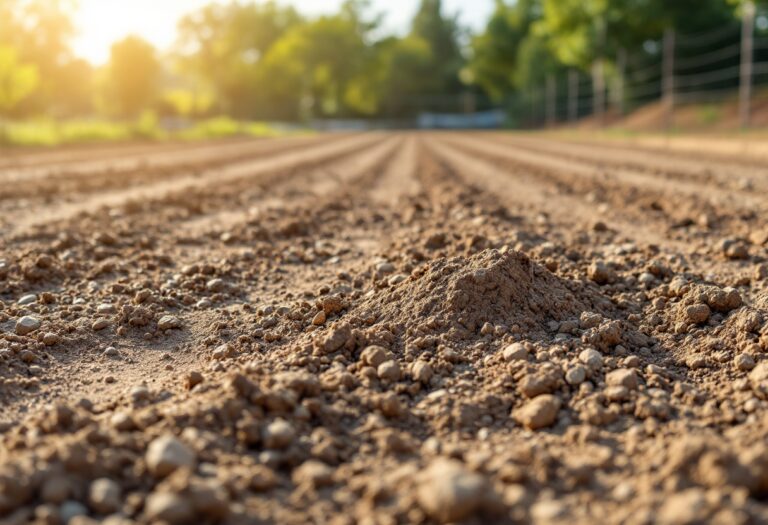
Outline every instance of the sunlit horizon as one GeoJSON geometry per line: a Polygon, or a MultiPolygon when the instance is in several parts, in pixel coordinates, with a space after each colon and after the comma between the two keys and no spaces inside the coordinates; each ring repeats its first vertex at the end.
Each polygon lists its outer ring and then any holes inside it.
{"type": "MultiPolygon", "coordinates": [[[[177,36],[177,23],[183,16],[211,3],[211,0],[133,0],[129,2],[122,0],[81,0],[73,18],[78,32],[73,44],[74,53],[94,65],[103,65],[108,61],[112,44],[130,35],[136,35],[146,40],[162,52],[167,51],[173,46],[177,36]]],[[[399,34],[405,33],[419,2],[415,0],[373,0],[372,11],[385,13],[383,30],[399,34]]],[[[461,23],[473,29],[481,29],[493,9],[493,0],[479,0],[469,4],[464,0],[447,0],[443,3],[448,13],[460,13],[461,23]]],[[[308,15],[330,14],[337,11],[343,0],[284,0],[277,3],[293,6],[302,13],[308,15]]]]}

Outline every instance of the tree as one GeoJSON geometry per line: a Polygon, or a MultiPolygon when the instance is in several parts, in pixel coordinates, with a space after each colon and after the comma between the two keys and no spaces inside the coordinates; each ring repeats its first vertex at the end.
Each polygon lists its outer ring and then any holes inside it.
{"type": "Polygon", "coordinates": [[[248,3],[212,4],[182,19],[179,24],[179,38],[178,51],[182,68],[207,85],[216,95],[222,109],[236,116],[252,116],[256,114],[262,86],[258,85],[257,71],[264,57],[277,41],[303,21],[294,9],[279,6],[273,0],[265,3],[248,3]]]}
{"type": "Polygon", "coordinates": [[[509,5],[502,0],[496,0],[495,10],[488,22],[484,32],[474,38],[471,45],[472,54],[469,65],[469,71],[474,82],[481,87],[493,100],[498,101],[515,89],[519,79],[520,52],[525,40],[529,37],[531,24],[540,17],[541,7],[539,0],[520,0],[513,5],[509,5]]]}
{"type": "Polygon", "coordinates": [[[464,62],[459,43],[459,27],[455,16],[451,17],[444,17],[441,0],[422,0],[419,8],[413,20],[410,36],[416,38],[421,39],[427,44],[431,57],[430,63],[426,65],[420,73],[440,80],[431,94],[438,95],[460,92],[461,84],[459,77],[459,73],[463,66],[464,62]]]}
{"type": "Polygon", "coordinates": [[[24,64],[19,61],[17,52],[13,48],[3,45],[0,49],[0,114],[7,115],[23,100],[31,94],[38,85],[39,77],[36,67],[30,64],[24,64]]]}
{"type": "Polygon", "coordinates": [[[29,114],[44,112],[57,113],[60,107],[60,101],[62,77],[67,75],[66,68],[73,59],[69,44],[76,31],[68,13],[72,12],[75,0],[0,0],[0,44],[12,47],[16,50],[21,61],[36,66],[40,80],[35,88],[19,105],[16,111],[20,113],[29,114]]]}
{"type": "Polygon", "coordinates": [[[543,0],[543,17],[535,29],[546,35],[552,50],[563,63],[585,68],[598,56],[614,56],[618,47],[632,48],[641,46],[644,41],[660,38],[666,28],[672,27],[681,34],[701,32],[733,22],[734,11],[726,0],[642,0],[627,1],[623,0],[543,0]]]}
{"type": "Polygon", "coordinates": [[[137,116],[144,110],[151,108],[157,97],[158,92],[161,69],[155,50],[152,45],[137,36],[130,36],[112,45],[110,61],[107,67],[107,92],[109,96],[106,104],[124,116],[137,116]]]}

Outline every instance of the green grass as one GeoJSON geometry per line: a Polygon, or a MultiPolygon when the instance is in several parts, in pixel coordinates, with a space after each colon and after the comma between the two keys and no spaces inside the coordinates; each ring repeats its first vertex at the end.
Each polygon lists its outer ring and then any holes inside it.
{"type": "Polygon", "coordinates": [[[218,117],[197,121],[182,130],[171,132],[162,129],[158,120],[153,114],[147,113],[135,121],[116,121],[104,119],[76,119],[59,121],[51,119],[40,119],[20,121],[0,121],[0,145],[23,146],[52,146],[74,144],[115,142],[131,140],[199,140],[240,136],[249,137],[273,137],[291,133],[262,122],[240,122],[227,117],[218,117]]]}

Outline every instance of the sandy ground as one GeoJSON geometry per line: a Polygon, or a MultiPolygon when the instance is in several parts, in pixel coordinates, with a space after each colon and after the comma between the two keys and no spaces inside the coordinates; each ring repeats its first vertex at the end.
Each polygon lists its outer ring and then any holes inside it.
{"type": "Polygon", "coordinates": [[[182,523],[504,523],[743,524],[768,522],[768,335],[768,169],[760,155],[689,139],[670,144],[500,133],[390,133],[378,132],[194,144],[132,145],[4,154],[0,159],[0,523],[78,524],[182,523]]]}

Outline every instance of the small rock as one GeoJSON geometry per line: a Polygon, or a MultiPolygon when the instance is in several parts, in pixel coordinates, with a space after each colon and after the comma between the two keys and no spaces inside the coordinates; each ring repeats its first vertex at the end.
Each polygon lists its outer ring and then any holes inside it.
{"type": "Polygon", "coordinates": [[[110,303],[104,303],[97,306],[97,313],[102,315],[106,315],[113,314],[117,311],[114,305],[110,303]]]}
{"type": "Polygon", "coordinates": [[[702,324],[708,321],[711,314],[710,308],[705,304],[697,304],[686,307],[685,312],[685,316],[687,321],[694,324],[702,324]]]}
{"type": "Polygon", "coordinates": [[[88,513],[88,509],[81,503],[70,499],[62,504],[59,511],[59,517],[62,523],[68,523],[78,516],[86,516],[88,513]]]}
{"type": "Polygon", "coordinates": [[[386,361],[392,358],[392,354],[386,349],[380,346],[372,345],[365,348],[361,353],[360,360],[367,365],[377,368],[386,361]]]}
{"type": "Polygon", "coordinates": [[[277,419],[265,427],[263,434],[263,441],[266,448],[273,449],[284,449],[292,444],[296,436],[294,428],[290,423],[282,419],[277,419]]]}
{"type": "Polygon", "coordinates": [[[145,510],[146,517],[155,522],[160,521],[172,524],[178,524],[190,522],[194,515],[194,509],[191,501],[182,495],[169,492],[154,492],[146,499],[145,510]]]}
{"type": "Polygon", "coordinates": [[[112,480],[107,478],[100,478],[91,483],[89,491],[89,503],[92,509],[100,514],[109,514],[118,510],[121,505],[121,490],[119,484],[112,480]]]}
{"type": "Polygon", "coordinates": [[[377,369],[377,373],[378,377],[384,381],[389,382],[397,382],[400,378],[401,370],[398,362],[394,360],[388,360],[379,365],[377,369]]]}
{"type": "Polygon", "coordinates": [[[18,306],[19,305],[27,305],[32,304],[37,302],[37,295],[33,294],[28,294],[23,296],[17,301],[18,306]]]}
{"type": "Polygon", "coordinates": [[[414,380],[423,384],[428,384],[433,376],[433,370],[431,366],[428,362],[421,360],[417,360],[412,366],[412,376],[414,380]]]}
{"type": "Polygon", "coordinates": [[[514,412],[515,420],[529,429],[534,430],[551,426],[556,422],[560,406],[560,399],[553,395],[545,394],[536,397],[514,412]]]}
{"type": "Polygon", "coordinates": [[[741,353],[735,357],[734,362],[737,369],[743,371],[748,371],[752,370],[755,366],[755,362],[753,358],[749,354],[741,353]]]}
{"type": "Polygon", "coordinates": [[[726,258],[734,260],[741,260],[749,258],[749,252],[747,244],[741,240],[737,239],[726,239],[722,241],[721,248],[722,252],[726,258]]]}
{"type": "Polygon", "coordinates": [[[158,477],[164,477],[176,470],[180,468],[193,468],[196,462],[196,456],[193,450],[173,435],[165,435],[154,439],[149,445],[145,457],[148,468],[152,474],[158,477]]]}
{"type": "Polygon", "coordinates": [[[768,361],[762,361],[750,372],[749,377],[750,386],[757,397],[764,399],[768,399],[768,361]]]}
{"type": "Polygon", "coordinates": [[[332,353],[342,348],[352,336],[352,332],[348,324],[343,324],[343,325],[333,328],[323,340],[319,346],[320,349],[323,353],[328,354],[332,353]]]}
{"type": "Polygon", "coordinates": [[[203,375],[197,371],[191,371],[186,375],[185,380],[185,386],[189,391],[197,385],[202,383],[204,379],[203,375]]]}
{"type": "Polygon", "coordinates": [[[44,345],[49,346],[54,346],[60,341],[60,337],[56,333],[48,332],[43,335],[42,341],[44,345]]]}
{"type": "Polygon", "coordinates": [[[325,312],[321,310],[314,317],[312,321],[312,324],[316,326],[320,326],[326,323],[327,317],[325,312]]]}
{"type": "Polygon", "coordinates": [[[317,460],[308,460],[293,471],[292,478],[293,482],[297,485],[307,486],[315,489],[331,485],[333,482],[333,476],[334,470],[329,466],[317,460]]]}
{"type": "Polygon", "coordinates": [[[528,356],[528,351],[522,343],[517,342],[508,345],[503,349],[502,354],[504,360],[508,362],[522,360],[527,360],[528,356]]]}
{"type": "Polygon", "coordinates": [[[15,327],[15,331],[17,335],[26,335],[40,328],[41,326],[41,321],[33,316],[24,316],[17,321],[15,327]]]}
{"type": "Polygon", "coordinates": [[[97,331],[98,331],[105,329],[108,325],[109,327],[109,322],[107,319],[103,318],[99,318],[93,322],[91,326],[92,330],[97,331]]]}
{"type": "Polygon", "coordinates": [[[158,329],[162,331],[173,329],[177,329],[181,327],[181,322],[179,318],[175,316],[171,315],[164,315],[158,322],[158,329]]]}
{"type": "Polygon", "coordinates": [[[571,385],[575,386],[581,384],[586,380],[587,372],[585,368],[581,365],[577,365],[568,369],[565,375],[566,382],[571,385]]]}
{"type": "Polygon", "coordinates": [[[603,364],[603,359],[602,354],[596,350],[591,348],[588,348],[579,353],[579,361],[586,365],[591,369],[596,370],[602,368],[603,364]]]}
{"type": "Polygon", "coordinates": [[[218,278],[210,279],[206,284],[206,288],[210,291],[216,293],[224,291],[226,288],[226,284],[223,280],[218,278]]]}
{"type": "Polygon", "coordinates": [[[639,383],[637,373],[634,369],[622,368],[609,372],[606,376],[606,384],[609,386],[621,386],[626,388],[629,390],[637,390],[639,383]]]}
{"type": "Polygon", "coordinates": [[[594,261],[589,267],[587,273],[590,280],[600,285],[608,284],[614,282],[617,277],[615,271],[603,262],[601,261],[594,261]]]}
{"type": "Polygon", "coordinates": [[[488,481],[481,475],[470,471],[460,462],[452,459],[438,458],[421,474],[416,494],[417,501],[426,514],[432,519],[440,523],[451,523],[460,522],[492,506],[494,499],[492,489],[488,481]]]}

